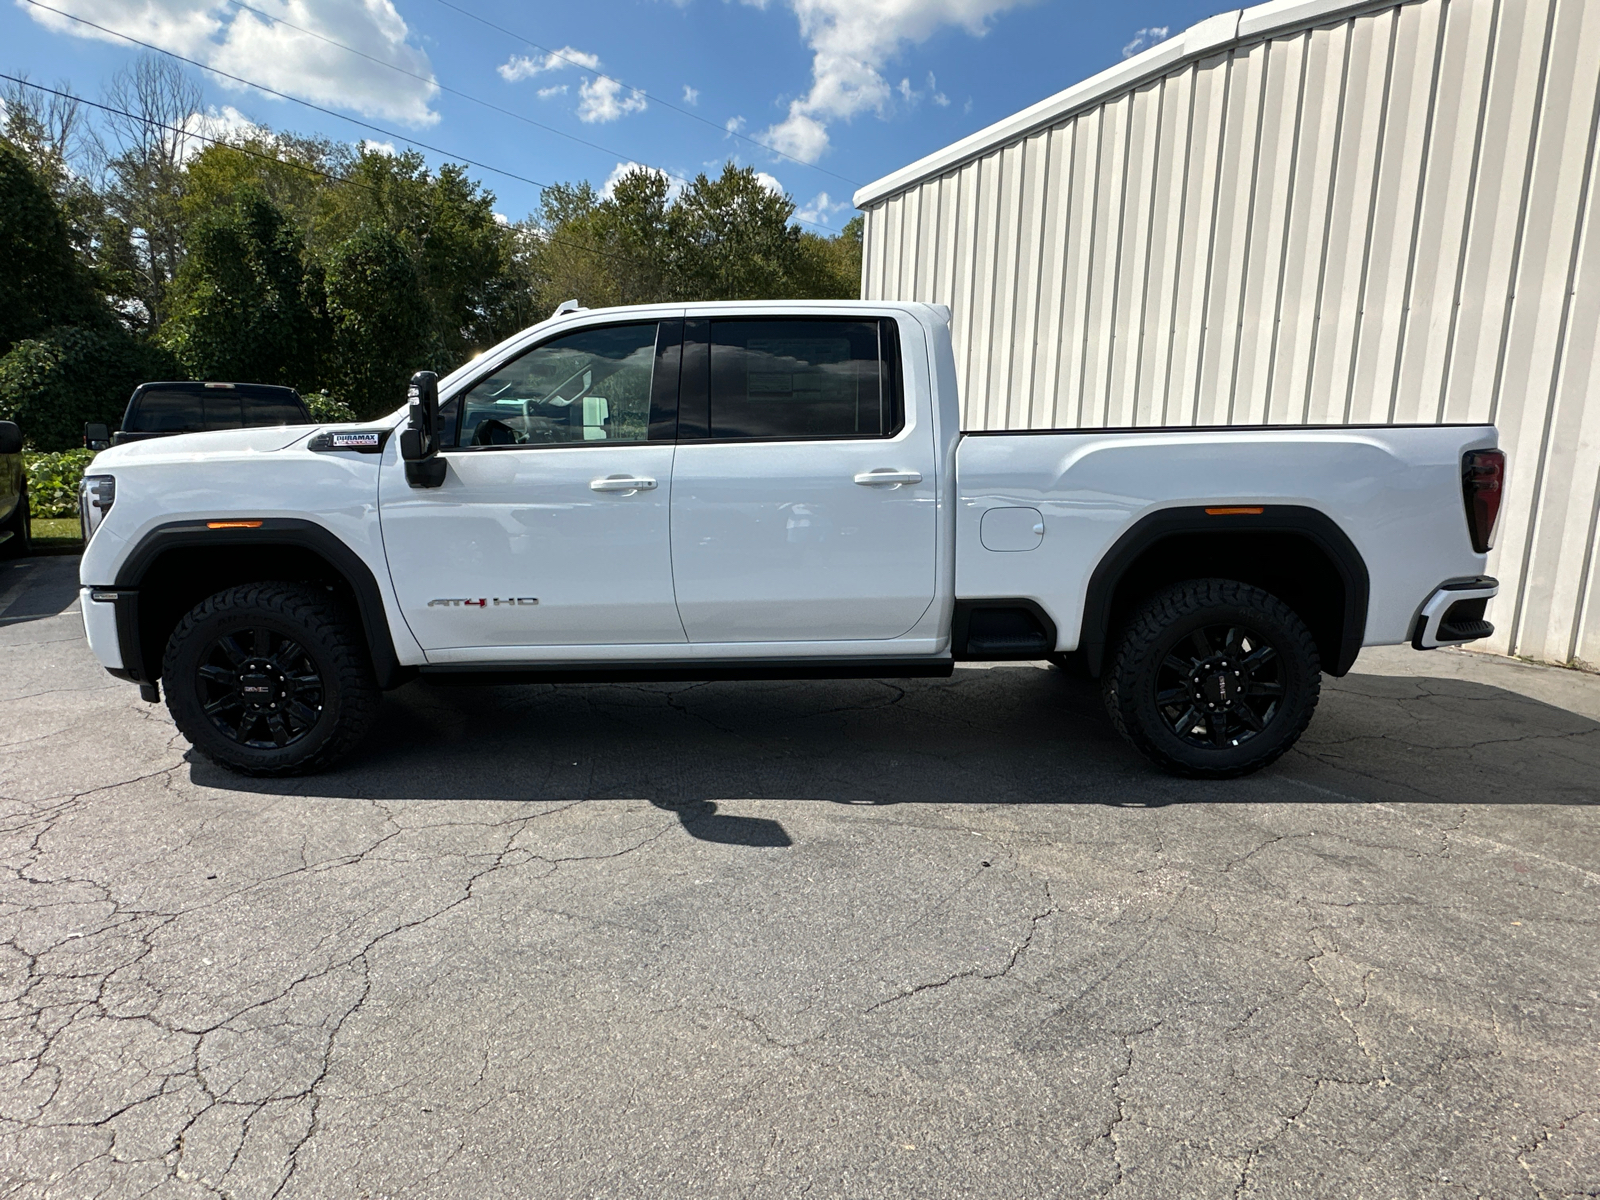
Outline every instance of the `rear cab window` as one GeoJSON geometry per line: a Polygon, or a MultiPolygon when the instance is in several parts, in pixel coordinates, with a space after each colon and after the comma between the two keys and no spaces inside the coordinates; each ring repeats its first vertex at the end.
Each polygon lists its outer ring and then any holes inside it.
{"type": "Polygon", "coordinates": [[[310,423],[309,412],[293,389],[264,385],[207,386],[201,383],[147,384],[133,396],[121,428],[128,433],[181,433],[310,423]]]}
{"type": "Polygon", "coordinates": [[[886,438],[895,436],[904,425],[897,330],[893,319],[793,318],[737,318],[687,321],[679,440],[751,441],[886,438]]]}

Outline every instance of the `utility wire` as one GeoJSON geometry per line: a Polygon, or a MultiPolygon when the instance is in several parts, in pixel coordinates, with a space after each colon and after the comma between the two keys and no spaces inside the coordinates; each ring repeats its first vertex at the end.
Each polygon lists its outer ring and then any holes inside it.
{"type": "MultiPolygon", "coordinates": [[[[229,0],[234,6],[252,13],[268,21],[278,24],[436,88],[532,126],[617,158],[631,159],[631,155],[596,143],[444,84],[435,77],[421,75],[264,11],[240,0],[229,0]]],[[[662,167],[651,167],[671,180],[685,186],[692,181],[662,167]]],[[[795,216],[793,220],[831,234],[835,232],[826,226],[795,216]]]]}
{"type": "Polygon", "coordinates": [[[374,124],[352,117],[235,75],[56,8],[37,0],[24,0],[27,4],[56,14],[144,48],[173,58],[198,68],[281,99],[285,99],[324,114],[475,167],[543,189],[552,186],[523,175],[465,157],[374,124]]]}
{"type": "MultiPolygon", "coordinates": [[[[304,163],[251,149],[233,142],[198,133],[185,127],[174,126],[110,105],[93,101],[72,93],[41,85],[0,71],[0,78],[34,90],[44,92],[107,112],[181,136],[224,147],[235,152],[317,176],[336,184],[356,187],[380,195],[381,189],[355,179],[330,173],[304,163]]],[[[630,258],[597,248],[555,237],[542,230],[539,235],[548,243],[630,263],[634,261],[630,258]]]]}
{"type": "Polygon", "coordinates": [[[726,134],[752,144],[789,161],[818,171],[856,187],[862,186],[857,182],[833,171],[788,154],[767,143],[731,129],[709,118],[655,96],[595,69],[558,51],[547,48],[521,34],[486,19],[448,0],[437,0],[441,5],[507,36],[514,38],[532,48],[623,87],[661,106],[706,124],[726,134]]]}

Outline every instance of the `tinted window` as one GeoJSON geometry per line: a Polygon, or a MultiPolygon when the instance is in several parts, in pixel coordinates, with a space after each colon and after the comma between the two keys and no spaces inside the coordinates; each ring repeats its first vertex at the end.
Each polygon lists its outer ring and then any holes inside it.
{"type": "Polygon", "coordinates": [[[174,433],[307,423],[308,417],[291,392],[278,390],[255,392],[229,388],[151,388],[141,393],[124,427],[129,432],[174,433]]]}
{"type": "MultiPolygon", "coordinates": [[[[285,393],[265,394],[241,393],[240,398],[244,423],[248,426],[267,426],[305,424],[309,421],[308,415],[291,395],[285,393]]],[[[208,416],[211,407],[208,400],[208,416]]]]}
{"type": "Polygon", "coordinates": [[[191,392],[172,389],[151,389],[141,393],[124,425],[125,430],[131,432],[182,432],[201,431],[206,427],[204,407],[201,397],[191,392]]]}
{"type": "Polygon", "coordinates": [[[883,369],[878,320],[712,320],[710,335],[709,435],[714,438],[879,437],[894,432],[895,420],[883,369]]]}
{"type": "Polygon", "coordinates": [[[458,442],[459,446],[548,445],[606,441],[643,442],[649,436],[652,374],[656,345],[656,322],[582,330],[543,344],[497,369],[494,374],[474,385],[462,398],[458,442]]]}

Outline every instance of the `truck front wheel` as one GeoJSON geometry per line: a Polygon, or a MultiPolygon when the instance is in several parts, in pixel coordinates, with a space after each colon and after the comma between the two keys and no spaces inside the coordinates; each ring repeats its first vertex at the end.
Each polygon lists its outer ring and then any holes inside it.
{"type": "Polygon", "coordinates": [[[1194,778],[1230,778],[1250,773],[1276,760],[1300,737],[1315,710],[1320,690],[1320,662],[1315,642],[1302,620],[1282,601],[1258,588],[1230,580],[1200,579],[1177,584],[1150,598],[1125,626],[1114,657],[1103,676],[1105,702],[1115,727],[1140,751],[1168,772],[1194,778]]]}
{"type": "Polygon", "coordinates": [[[309,773],[327,766],[348,752],[372,724],[380,694],[358,628],[327,591],[311,585],[278,582],[244,584],[218,593],[201,602],[180,621],[166,645],[162,674],[168,707],[177,727],[197,750],[221,765],[243,774],[269,776],[309,773]]]}

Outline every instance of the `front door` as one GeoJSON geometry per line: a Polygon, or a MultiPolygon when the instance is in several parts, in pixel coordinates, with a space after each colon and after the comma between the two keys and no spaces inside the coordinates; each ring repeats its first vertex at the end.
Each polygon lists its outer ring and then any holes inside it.
{"type": "Polygon", "coordinates": [[[494,367],[440,409],[447,480],[437,489],[410,489],[398,460],[386,463],[380,486],[381,524],[391,575],[407,624],[426,652],[456,651],[444,658],[538,658],[538,647],[684,643],[673,591],[669,533],[673,424],[681,321],[650,321],[583,328],[554,338],[494,367]]]}
{"type": "Polygon", "coordinates": [[[936,458],[931,427],[905,412],[896,327],[892,319],[733,318],[686,322],[679,445],[673,475],[672,544],[678,608],[691,643],[830,642],[896,639],[910,631],[933,602],[936,582],[936,458]]]}

